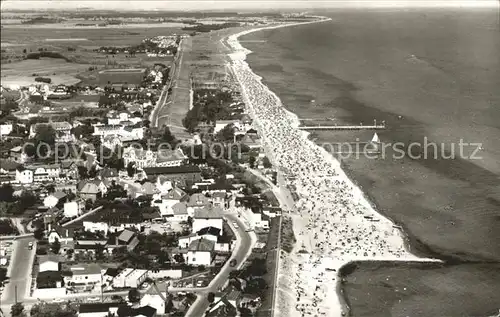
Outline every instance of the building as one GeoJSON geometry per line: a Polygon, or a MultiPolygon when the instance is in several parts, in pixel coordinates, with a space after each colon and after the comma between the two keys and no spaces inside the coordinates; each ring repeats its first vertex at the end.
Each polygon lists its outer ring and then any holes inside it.
{"type": "Polygon", "coordinates": [[[187,254],[187,258],[186,261],[188,265],[193,265],[197,266],[201,265],[206,266],[210,266],[212,262],[214,254],[215,243],[211,240],[201,238],[190,243],[187,254]]]}
{"type": "Polygon", "coordinates": [[[116,85],[135,86],[137,87],[141,85],[144,79],[146,73],[146,69],[107,69],[99,72],[99,82],[101,87],[116,85]]]}
{"type": "Polygon", "coordinates": [[[52,208],[59,204],[61,202],[65,201],[66,199],[66,193],[65,193],[61,191],[57,191],[49,195],[45,198],[43,202],[44,206],[49,207],[47,208],[52,208]]]}
{"type": "Polygon", "coordinates": [[[64,217],[69,218],[73,218],[79,216],[82,212],[83,207],[84,207],[81,201],[71,201],[73,202],[68,202],[64,203],[64,217]]]}
{"type": "Polygon", "coordinates": [[[118,309],[122,308],[127,307],[127,303],[110,302],[112,303],[80,303],[79,308],[78,317],[101,317],[118,316],[118,309]]]}
{"type": "Polygon", "coordinates": [[[213,131],[214,134],[216,134],[220,131],[224,129],[227,125],[233,125],[240,121],[235,119],[233,120],[220,120],[216,121],[213,131]]]}
{"type": "Polygon", "coordinates": [[[25,163],[28,157],[24,152],[23,147],[21,146],[17,146],[9,150],[9,155],[10,159],[16,162],[21,164],[25,163]]]}
{"type": "Polygon", "coordinates": [[[13,130],[13,124],[11,123],[3,123],[5,124],[0,124],[0,139],[3,136],[9,135],[13,130]]]}
{"type": "Polygon", "coordinates": [[[96,182],[91,182],[89,181],[84,184],[81,188],[78,193],[81,199],[85,200],[89,199],[93,201],[95,201],[97,198],[99,194],[103,195],[102,190],[103,189],[94,183],[96,182]]]}
{"type": "Polygon", "coordinates": [[[205,239],[210,240],[214,242],[218,242],[217,241],[221,231],[217,228],[211,227],[207,227],[195,233],[192,233],[186,236],[180,237],[179,236],[178,243],[179,247],[182,248],[188,248],[190,244],[194,241],[201,239],[205,239]]]}
{"type": "Polygon", "coordinates": [[[41,128],[50,126],[55,130],[56,142],[67,142],[74,141],[74,137],[71,132],[72,126],[69,122],[50,122],[48,123],[38,123],[31,125],[30,130],[30,138],[33,138],[39,132],[41,128]]]}
{"type": "Polygon", "coordinates": [[[43,255],[38,257],[39,268],[39,272],[54,271],[60,271],[60,260],[58,256],[50,255],[43,255]]]}
{"type": "Polygon", "coordinates": [[[214,207],[225,208],[226,206],[226,193],[224,192],[216,192],[212,194],[212,202],[214,206],[214,207]]]}
{"type": "Polygon", "coordinates": [[[65,284],[74,289],[74,290],[85,291],[92,291],[96,287],[101,285],[102,281],[102,270],[100,266],[94,263],[89,264],[84,264],[74,265],[71,269],[70,274],[64,277],[65,284]]]}
{"type": "Polygon", "coordinates": [[[172,206],[173,216],[173,220],[178,222],[187,221],[189,217],[187,206],[185,202],[179,202],[172,206]]]}
{"type": "Polygon", "coordinates": [[[160,150],[157,152],[156,165],[154,166],[163,167],[167,167],[180,166],[184,164],[187,160],[187,158],[184,154],[180,148],[179,149],[171,150],[160,150]]]}
{"type": "Polygon", "coordinates": [[[197,182],[201,180],[201,171],[198,166],[188,165],[182,165],[184,166],[164,167],[150,167],[142,169],[148,178],[155,178],[161,175],[163,178],[168,179],[172,181],[182,182],[189,181],[193,183],[197,182]]]}
{"type": "Polygon", "coordinates": [[[222,234],[223,228],[223,220],[220,215],[222,211],[214,209],[206,209],[196,210],[194,214],[193,220],[192,231],[197,232],[205,228],[209,227],[213,227],[219,229],[222,234]]]}
{"type": "Polygon", "coordinates": [[[114,288],[120,288],[131,287],[135,288],[141,285],[148,276],[148,270],[141,269],[126,268],[122,271],[113,279],[112,284],[114,288]]]}
{"type": "Polygon", "coordinates": [[[16,181],[22,184],[29,184],[35,182],[42,182],[53,181],[59,178],[61,170],[60,165],[56,164],[52,164],[48,165],[35,165],[23,167],[21,166],[17,168],[16,173],[16,181]]]}
{"type": "Polygon", "coordinates": [[[117,245],[122,246],[126,246],[128,251],[133,251],[139,242],[139,240],[136,233],[127,229],[125,229],[125,230],[121,232],[117,239],[117,245]]]}
{"type": "Polygon", "coordinates": [[[117,137],[122,142],[131,141],[142,140],[144,136],[144,127],[140,126],[125,125],[121,124],[116,125],[98,124],[93,125],[94,129],[93,135],[101,137],[101,141],[104,142],[106,138],[111,137],[117,137]]]}
{"type": "Polygon", "coordinates": [[[16,174],[15,178],[16,182],[20,183],[21,184],[29,184],[33,183],[33,171],[29,169],[24,168],[23,166],[19,166],[16,170],[16,174]]]}

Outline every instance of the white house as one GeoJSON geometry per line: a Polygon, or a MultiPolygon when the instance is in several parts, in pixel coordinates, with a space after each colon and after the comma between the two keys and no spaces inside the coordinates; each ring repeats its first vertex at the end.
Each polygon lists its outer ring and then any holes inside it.
{"type": "Polygon", "coordinates": [[[57,191],[49,195],[45,198],[43,202],[45,207],[52,208],[56,206],[59,202],[62,199],[66,197],[66,195],[64,192],[60,191],[57,191]]]}
{"type": "Polygon", "coordinates": [[[192,231],[197,232],[203,229],[208,227],[212,227],[220,229],[221,234],[223,230],[223,220],[219,213],[214,212],[215,207],[211,212],[206,209],[196,210],[194,214],[193,221],[192,231]]]}
{"type": "Polygon", "coordinates": [[[13,125],[10,123],[5,123],[0,125],[0,137],[2,136],[9,135],[13,130],[13,125]]]}
{"type": "Polygon", "coordinates": [[[74,233],[73,229],[65,228],[63,228],[59,226],[51,229],[50,228],[47,236],[50,244],[54,243],[57,239],[59,241],[61,245],[60,252],[64,253],[70,249],[73,249],[74,245],[74,233]]]}
{"type": "Polygon", "coordinates": [[[139,286],[148,276],[148,270],[139,269],[127,268],[122,271],[113,279],[112,283],[115,288],[131,287],[135,288],[139,286]]]}
{"type": "Polygon", "coordinates": [[[186,261],[188,265],[193,265],[200,266],[198,265],[210,266],[212,262],[214,251],[215,244],[212,240],[204,239],[204,238],[193,241],[190,245],[187,253],[187,257],[186,261]]]}
{"type": "Polygon", "coordinates": [[[197,232],[189,234],[189,235],[178,238],[178,244],[180,248],[188,248],[192,242],[200,239],[204,239],[209,240],[215,243],[214,251],[218,251],[217,249],[221,249],[220,251],[225,251],[229,248],[222,243],[218,243],[220,235],[220,229],[212,227],[207,227],[197,232]]]}
{"type": "Polygon", "coordinates": [[[110,228],[108,224],[109,223],[103,222],[83,221],[84,230],[86,231],[93,232],[97,232],[99,231],[106,232],[110,231],[110,228]]]}
{"type": "Polygon", "coordinates": [[[217,122],[216,120],[215,126],[213,132],[215,134],[224,129],[227,125],[236,124],[240,121],[238,120],[218,120],[217,122]]]}
{"type": "Polygon", "coordinates": [[[92,290],[96,287],[101,285],[102,279],[102,270],[100,266],[94,263],[89,264],[80,264],[76,266],[71,267],[71,274],[64,277],[65,284],[73,288],[81,290],[92,290]]]}
{"type": "Polygon", "coordinates": [[[49,255],[43,255],[45,256],[41,256],[38,258],[39,268],[39,272],[52,271],[58,271],[60,270],[59,259],[57,256],[49,255]]]}
{"type": "Polygon", "coordinates": [[[64,216],[68,218],[71,218],[79,216],[81,213],[83,208],[83,204],[79,201],[71,201],[73,202],[68,202],[64,204],[64,216]]]}
{"type": "Polygon", "coordinates": [[[269,229],[269,222],[268,220],[264,220],[263,221],[261,212],[258,210],[254,210],[245,208],[241,208],[241,214],[242,212],[245,216],[245,217],[249,223],[250,227],[256,228],[254,227],[269,229]]]}
{"type": "Polygon", "coordinates": [[[29,184],[33,183],[34,179],[33,178],[33,171],[29,169],[26,169],[22,167],[21,167],[17,169],[16,170],[16,174],[15,178],[16,182],[20,183],[21,184],[29,184]]]}

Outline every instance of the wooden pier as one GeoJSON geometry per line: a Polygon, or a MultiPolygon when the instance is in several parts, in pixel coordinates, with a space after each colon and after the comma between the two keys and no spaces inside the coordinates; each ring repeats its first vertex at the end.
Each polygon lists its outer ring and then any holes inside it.
{"type": "Polygon", "coordinates": [[[314,126],[311,125],[307,126],[299,126],[299,129],[304,130],[382,130],[386,129],[386,125],[369,125],[365,126],[361,125],[339,126],[335,125],[320,125],[314,126]]]}
{"type": "MultiPolygon", "coordinates": [[[[386,125],[384,120],[381,124],[377,124],[377,120],[374,120],[374,123],[370,125],[362,125],[364,124],[357,125],[327,125],[323,124],[313,125],[303,125],[299,126],[299,129],[306,130],[364,130],[382,130],[386,129],[386,125]]],[[[333,121],[333,118],[323,119],[316,119],[304,118],[299,121],[333,121]]]]}

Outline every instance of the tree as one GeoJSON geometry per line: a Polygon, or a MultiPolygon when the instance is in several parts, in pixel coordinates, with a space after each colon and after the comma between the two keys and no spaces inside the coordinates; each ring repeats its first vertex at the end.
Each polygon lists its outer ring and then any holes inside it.
{"type": "Polygon", "coordinates": [[[0,187],[0,201],[11,202],[15,201],[14,197],[13,196],[14,191],[13,187],[9,184],[5,184],[0,187]]]}
{"type": "Polygon", "coordinates": [[[33,317],[77,317],[78,313],[74,306],[72,305],[50,303],[46,303],[42,302],[34,305],[30,311],[30,316],[33,317]]]}
{"type": "Polygon", "coordinates": [[[209,292],[207,296],[207,299],[210,304],[212,304],[214,302],[215,298],[215,294],[213,292],[209,292]]]}
{"type": "Polygon", "coordinates": [[[183,254],[175,254],[174,256],[174,260],[178,263],[185,263],[185,260],[183,256],[181,255],[183,254]]]}
{"type": "Polygon", "coordinates": [[[240,315],[242,317],[251,317],[253,316],[252,311],[248,308],[244,307],[240,307],[239,309],[240,315]]]}
{"type": "Polygon", "coordinates": [[[176,138],[173,136],[169,128],[170,127],[164,126],[164,131],[162,137],[162,142],[168,143],[172,148],[174,148],[177,142],[176,138]]]}
{"type": "Polygon", "coordinates": [[[55,192],[55,188],[54,184],[50,184],[46,186],[46,190],[47,190],[49,194],[51,194],[55,192]]]}
{"type": "Polygon", "coordinates": [[[136,289],[138,288],[133,288],[129,290],[128,294],[128,298],[129,302],[134,303],[139,303],[141,298],[140,296],[140,292],[136,289]]]}
{"type": "Polygon", "coordinates": [[[24,317],[26,316],[26,312],[23,310],[25,309],[23,304],[21,303],[17,303],[11,306],[11,316],[14,317],[24,317]]]}
{"type": "Polygon", "coordinates": [[[40,240],[44,238],[44,232],[43,228],[40,227],[38,228],[34,231],[34,238],[38,240],[40,240]]]}
{"type": "Polygon", "coordinates": [[[249,164],[250,168],[254,168],[255,166],[256,159],[255,156],[251,155],[249,158],[249,164]]]}
{"type": "Polygon", "coordinates": [[[78,166],[77,169],[78,169],[78,173],[79,179],[87,179],[88,177],[88,171],[86,167],[82,166],[78,166]]]}
{"type": "Polygon", "coordinates": [[[129,164],[127,166],[127,173],[129,177],[133,177],[135,173],[135,169],[134,167],[135,163],[133,162],[129,162],[129,164]]]}
{"type": "Polygon", "coordinates": [[[58,239],[56,238],[54,242],[51,245],[51,251],[56,254],[58,254],[60,250],[61,246],[61,245],[58,239]]]}
{"type": "Polygon", "coordinates": [[[37,143],[38,144],[42,142],[43,142],[51,146],[55,144],[56,135],[56,131],[49,125],[39,125],[37,129],[35,139],[37,143]]]}
{"type": "Polygon", "coordinates": [[[217,139],[223,142],[233,142],[234,138],[234,128],[233,124],[228,124],[221,130],[217,133],[217,139]]]}
{"type": "Polygon", "coordinates": [[[95,253],[96,260],[103,260],[104,258],[104,252],[105,248],[103,244],[98,243],[96,246],[95,253]]]}
{"type": "Polygon", "coordinates": [[[268,157],[264,157],[262,160],[262,161],[264,168],[272,168],[272,165],[268,157]]]}

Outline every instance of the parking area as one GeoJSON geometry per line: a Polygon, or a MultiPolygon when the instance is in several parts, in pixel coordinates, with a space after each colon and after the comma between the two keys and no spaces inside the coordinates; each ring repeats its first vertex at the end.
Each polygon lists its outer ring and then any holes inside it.
{"type": "Polygon", "coordinates": [[[170,233],[172,234],[176,232],[182,232],[190,227],[186,224],[183,224],[179,222],[164,222],[154,221],[150,223],[148,223],[145,227],[145,233],[148,234],[153,231],[155,231],[161,233],[170,233]]]}

